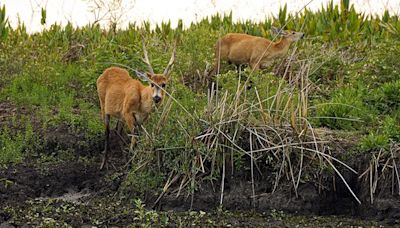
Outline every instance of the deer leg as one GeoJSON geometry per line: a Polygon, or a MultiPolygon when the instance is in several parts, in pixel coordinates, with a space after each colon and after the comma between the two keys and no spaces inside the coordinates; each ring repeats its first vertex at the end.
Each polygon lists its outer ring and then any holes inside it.
{"type": "MultiPolygon", "coordinates": [[[[127,143],[122,133],[123,133],[124,127],[123,121],[122,121],[119,119],[118,118],[115,128],[115,133],[119,136],[120,140],[122,140],[124,146],[128,145],[127,144],[127,143]]],[[[128,159],[129,151],[127,154],[122,148],[123,154],[123,156],[126,162],[128,162],[129,158],[128,159]]]]}
{"type": "Polygon", "coordinates": [[[211,77],[215,76],[217,69],[217,65],[216,64],[213,66],[212,67],[208,72],[207,76],[209,77],[207,78],[213,78],[211,77]]]}
{"type": "Polygon", "coordinates": [[[126,113],[124,116],[124,118],[126,122],[131,133],[131,139],[130,150],[132,150],[136,145],[136,139],[134,135],[135,127],[135,119],[132,113],[126,113]]]}
{"type": "Polygon", "coordinates": [[[100,170],[102,170],[106,164],[108,159],[108,152],[110,149],[110,144],[109,140],[110,136],[110,116],[109,114],[105,114],[104,118],[105,124],[105,147],[104,152],[103,159],[102,163],[100,167],[100,170]]]}
{"type": "Polygon", "coordinates": [[[119,133],[121,132],[118,132],[122,129],[121,128],[120,120],[117,120],[114,130],[119,133]]]}
{"type": "Polygon", "coordinates": [[[133,150],[136,146],[137,142],[134,130],[134,128],[132,128],[131,133],[132,136],[130,146],[130,150],[133,150]]]}
{"type": "Polygon", "coordinates": [[[123,125],[122,121],[118,119],[115,127],[115,131],[118,136],[122,139],[123,139],[122,137],[123,125]]]}
{"type": "Polygon", "coordinates": [[[241,72],[241,64],[235,64],[236,66],[237,71],[239,76],[240,76],[241,72]]]}
{"type": "MultiPolygon", "coordinates": [[[[246,79],[245,81],[248,82],[246,89],[247,87],[247,90],[250,90],[252,87],[253,81],[248,79],[249,75],[245,75],[245,73],[243,78],[246,79]]],[[[242,78],[241,75],[242,77],[241,73],[242,75],[241,71],[242,73],[242,66],[243,65],[239,64],[237,65],[236,65],[238,73],[239,78],[242,78]]]]}
{"type": "Polygon", "coordinates": [[[116,134],[120,139],[122,141],[123,145],[127,145],[127,143],[125,139],[125,138],[122,133],[123,133],[124,127],[123,121],[119,120],[118,119],[115,127],[115,130],[114,130],[116,134]]]}

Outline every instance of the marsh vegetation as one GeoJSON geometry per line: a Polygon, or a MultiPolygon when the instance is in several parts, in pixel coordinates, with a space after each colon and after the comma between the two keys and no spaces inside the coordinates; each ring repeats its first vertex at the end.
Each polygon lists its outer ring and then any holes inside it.
{"type": "Polygon", "coordinates": [[[39,33],[27,34],[25,24],[9,28],[4,7],[0,12],[0,204],[0,223],[45,225],[151,225],[186,224],[199,221],[222,226],[233,225],[240,217],[221,225],[220,216],[230,215],[225,210],[243,210],[260,212],[262,224],[269,219],[285,219],[286,213],[321,215],[362,216],[398,223],[400,203],[400,61],[400,18],[387,12],[381,17],[367,16],[357,13],[347,0],[340,5],[328,4],[315,13],[305,10],[296,15],[288,14],[283,7],[276,18],[268,18],[262,23],[242,22],[233,24],[231,15],[216,15],[183,29],[182,23],[174,30],[167,22],[151,30],[148,22],[140,26],[131,24],[127,30],[102,29],[96,23],[80,28],[54,26],[39,33]],[[142,34],[145,40],[154,70],[161,71],[170,58],[173,42],[177,40],[176,61],[166,90],[168,95],[139,132],[137,147],[130,151],[128,134],[121,140],[113,131],[109,170],[99,171],[103,147],[103,127],[95,81],[108,66],[124,66],[134,78],[134,70],[146,70],[143,60],[142,34]],[[238,75],[234,66],[224,65],[220,73],[212,79],[206,76],[207,66],[213,62],[215,40],[229,32],[238,32],[275,39],[270,33],[271,26],[304,32],[306,37],[292,46],[287,55],[265,70],[256,71],[246,68],[238,75]],[[67,201],[57,198],[68,193],[81,193],[79,200],[67,201]],[[181,211],[191,209],[203,211],[168,214],[168,210],[181,211]],[[211,80],[215,83],[211,92],[208,86],[211,80]],[[210,213],[217,213],[216,217],[207,217],[210,213]]]}

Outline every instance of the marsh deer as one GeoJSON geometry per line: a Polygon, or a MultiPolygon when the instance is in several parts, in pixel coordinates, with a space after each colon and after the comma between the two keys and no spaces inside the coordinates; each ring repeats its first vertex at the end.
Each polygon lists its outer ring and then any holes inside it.
{"type": "Polygon", "coordinates": [[[288,51],[290,44],[304,37],[304,33],[279,29],[273,26],[271,30],[273,34],[282,36],[280,40],[276,42],[260,37],[237,33],[229,33],[222,37],[216,42],[215,49],[215,61],[213,69],[210,72],[209,76],[215,75],[219,70],[221,61],[226,61],[235,64],[239,69],[242,64],[249,64],[252,69],[255,70],[266,68],[276,59],[284,56],[288,51]]]}
{"type": "Polygon", "coordinates": [[[167,66],[162,74],[155,74],[149,60],[144,41],[143,42],[143,48],[144,56],[143,60],[146,64],[148,68],[148,72],[144,73],[137,72],[138,77],[145,81],[149,81],[150,85],[146,86],[139,81],[131,78],[127,70],[117,67],[113,67],[107,68],[97,80],[97,90],[100,102],[101,114],[105,124],[105,147],[103,160],[100,169],[103,169],[107,162],[110,149],[109,134],[110,136],[110,120],[111,116],[124,120],[130,131],[132,136],[131,140],[130,149],[136,145],[136,140],[134,136],[135,125],[141,125],[147,119],[153,108],[153,103],[159,104],[162,100],[164,95],[164,89],[169,79],[169,76],[174,63],[175,57],[176,43],[175,43],[171,57],[167,66]]]}

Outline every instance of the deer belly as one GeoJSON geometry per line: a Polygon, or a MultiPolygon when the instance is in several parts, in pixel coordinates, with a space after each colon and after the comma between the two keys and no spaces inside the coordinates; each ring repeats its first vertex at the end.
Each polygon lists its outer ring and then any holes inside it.
{"type": "Polygon", "coordinates": [[[228,61],[229,61],[234,64],[238,65],[239,64],[244,64],[249,63],[249,50],[245,49],[236,48],[231,50],[228,56],[228,61]]]}

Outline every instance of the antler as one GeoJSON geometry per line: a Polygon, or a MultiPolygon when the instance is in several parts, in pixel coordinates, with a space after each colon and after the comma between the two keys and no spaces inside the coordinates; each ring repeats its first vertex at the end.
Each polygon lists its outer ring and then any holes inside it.
{"type": "Polygon", "coordinates": [[[166,68],[165,69],[163,73],[165,75],[169,75],[169,74],[171,70],[175,60],[176,48],[176,41],[175,39],[174,46],[171,57],[166,68]]]}
{"type": "Polygon", "coordinates": [[[148,57],[147,50],[145,44],[144,37],[142,36],[143,49],[144,55],[143,62],[147,64],[149,72],[150,73],[153,75],[154,75],[154,71],[151,65],[148,57]]]}

